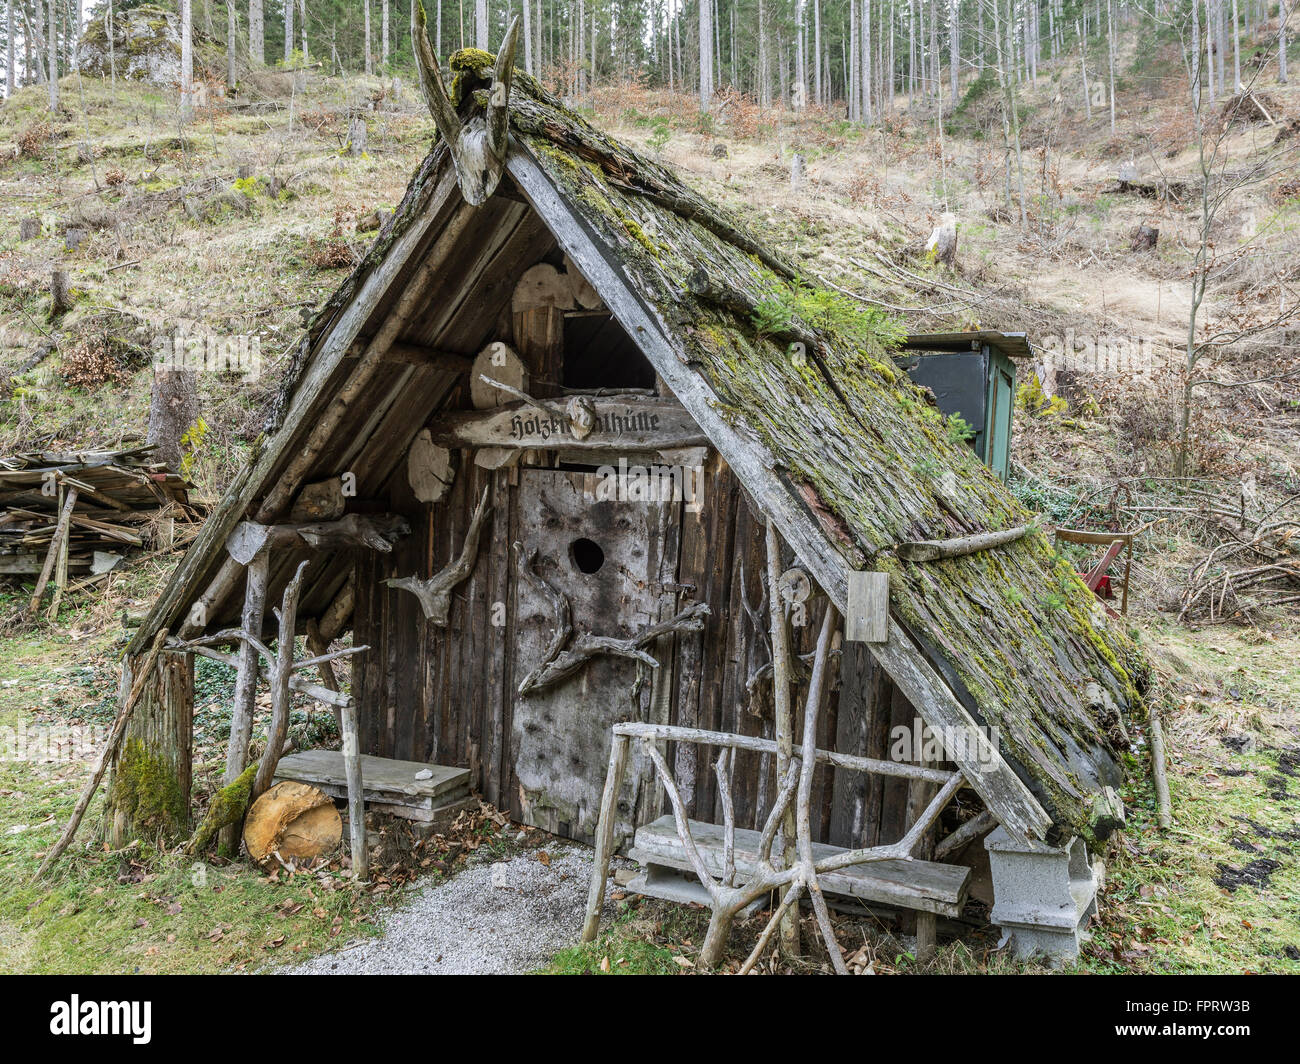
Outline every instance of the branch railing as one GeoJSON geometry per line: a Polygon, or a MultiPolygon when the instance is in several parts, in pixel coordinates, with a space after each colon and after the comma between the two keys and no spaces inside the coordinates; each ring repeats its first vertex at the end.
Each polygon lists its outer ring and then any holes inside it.
{"type": "Polygon", "coordinates": [[[786,912],[808,893],[818,926],[836,972],[847,973],[822,894],[821,876],[852,866],[891,860],[911,861],[926,832],[965,781],[961,773],[818,749],[815,744],[817,722],[825,686],[826,664],[837,617],[832,607],[824,620],[805,705],[802,745],[793,755],[761,832],[755,867],[743,883],[736,883],[734,807],[730,791],[736,750],[777,755],[778,743],[763,738],[677,726],[632,722],[615,725],[596,835],[596,851],[582,940],[588,943],[596,938],[614,844],[617,799],[632,743],[639,742],[662,783],[688,863],[709,895],[712,914],[699,959],[700,967],[714,967],[720,958],[735,914],[765,894],[782,890],[780,901],[739,972],[748,973],[758,961],[786,912]],[[817,764],[940,785],[938,790],[902,838],[891,844],[847,850],[815,860],[811,826],[811,793],[817,764]],[[724,821],[722,875],[712,875],[692,834],[681,792],[657,743],[668,741],[722,748],[715,766],[724,821]],[[771,859],[784,817],[793,801],[795,808],[795,858],[780,868],[771,859]]]}

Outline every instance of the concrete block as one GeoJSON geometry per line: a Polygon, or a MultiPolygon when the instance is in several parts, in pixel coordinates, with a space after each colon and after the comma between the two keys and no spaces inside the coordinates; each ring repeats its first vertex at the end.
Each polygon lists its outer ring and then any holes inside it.
{"type": "Polygon", "coordinates": [[[1077,837],[1060,847],[1015,839],[1000,826],[985,839],[994,887],[994,906],[990,918],[1008,934],[1014,954],[1023,959],[1040,953],[1056,964],[1076,957],[1089,919],[1097,913],[1098,877],[1083,840],[1077,837]]]}

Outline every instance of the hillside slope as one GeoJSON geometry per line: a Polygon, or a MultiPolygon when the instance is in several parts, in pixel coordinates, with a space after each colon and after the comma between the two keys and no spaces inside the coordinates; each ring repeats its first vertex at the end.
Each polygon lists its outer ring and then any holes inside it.
{"type": "MultiPolygon", "coordinates": [[[[1102,927],[1082,965],[1089,970],[1300,971],[1300,870],[1295,862],[1300,636],[1291,604],[1179,616],[1193,566],[1262,520],[1300,520],[1300,418],[1294,334],[1269,334],[1216,356],[1215,375],[1238,385],[1197,392],[1194,476],[1174,480],[1181,349],[1191,297],[1187,269],[1199,211],[1192,196],[1156,201],[1115,181],[1120,166],[1132,161],[1143,181],[1194,182],[1197,162],[1174,83],[1153,76],[1125,94],[1117,132],[1068,103],[1078,92],[1064,67],[1024,89],[1028,225],[1008,206],[1001,130],[989,99],[975,84],[946,123],[919,109],[868,131],[816,110],[793,116],[727,96],[712,121],[702,122],[690,97],[612,86],[577,104],[593,121],[662,159],[819,277],[899,315],[913,331],[984,327],[1027,332],[1044,353],[1016,411],[1017,495],[1053,523],[1112,528],[1165,519],[1142,538],[1136,556],[1131,626],[1157,660],[1173,765],[1175,831],[1155,832],[1141,721],[1133,722],[1128,831],[1114,853],[1102,927]],[[956,215],[960,245],[954,270],[928,263],[923,243],[945,210],[956,215]],[[1155,251],[1133,250],[1130,233],[1140,224],[1161,230],[1155,251]]],[[[239,99],[204,109],[181,128],[170,92],[73,76],[62,83],[63,112],[51,119],[40,88],[23,89],[0,109],[0,454],[39,447],[118,446],[146,432],[153,355],[189,338],[210,351],[256,351],[256,373],[200,373],[202,428],[192,433],[185,464],[201,498],[216,499],[245,458],[302,324],[370,244],[373,213],[396,205],[433,132],[418,95],[394,83],[265,72],[248,79],[239,99]],[[54,268],[68,271],[74,307],[51,321],[49,279],[54,268]],[[365,118],[365,152],[348,152],[350,115],[365,118]],[[35,218],[40,235],[20,240],[20,222],[35,218]]],[[[265,960],[258,931],[228,950],[209,937],[215,921],[240,922],[237,904],[204,896],[202,926],[136,928],[138,876],[157,875],[177,897],[187,889],[182,865],[117,875],[119,858],[76,857],[45,897],[17,887],[65,820],[83,765],[4,763],[0,775],[7,802],[0,814],[0,968],[31,968],[45,954],[59,971],[130,963],[144,970],[220,969],[265,960]],[[79,928],[99,907],[121,903],[103,948],[84,943],[79,928]]],[[[94,593],[72,598],[51,627],[19,621],[20,588],[0,587],[0,726],[101,723],[111,711],[123,611],[137,611],[159,587],[176,555],[138,558],[94,593]]],[[[1253,242],[1209,295],[1213,311],[1285,303],[1295,282],[1300,212],[1291,138],[1292,174],[1279,169],[1234,199],[1220,221],[1223,245],[1253,242]]],[[[195,791],[205,794],[219,774],[229,686],[211,674],[202,681],[195,791]]],[[[1244,159],[1267,154],[1300,112],[1296,91],[1268,86],[1278,122],[1235,126],[1229,143],[1244,159]]],[[[264,908],[273,940],[278,886],[232,868],[233,896],[264,908]]],[[[313,741],[331,741],[329,723],[304,714],[294,725],[313,741]]],[[[307,951],[328,947],[334,933],[303,932],[307,951]]],[[[955,946],[937,964],[966,966],[955,946]]],[[[350,927],[363,910],[339,906],[350,927]]]]}

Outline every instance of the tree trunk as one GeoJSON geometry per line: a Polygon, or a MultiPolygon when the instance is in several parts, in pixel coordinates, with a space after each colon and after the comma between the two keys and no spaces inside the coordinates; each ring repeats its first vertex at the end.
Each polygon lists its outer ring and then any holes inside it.
{"type": "Polygon", "coordinates": [[[226,79],[227,93],[233,93],[237,84],[236,62],[237,20],[234,2],[227,1],[226,79]]]}
{"type": "Polygon", "coordinates": [[[822,64],[821,23],[820,0],[813,0],[814,30],[813,52],[816,69],[814,75],[814,97],[818,105],[823,105],[825,101],[823,95],[822,64]]]}
{"type": "Polygon", "coordinates": [[[860,103],[863,121],[869,124],[872,120],[872,76],[871,43],[872,35],[871,0],[862,0],[862,11],[860,41],[860,64],[862,81],[860,103]]]}
{"type": "Polygon", "coordinates": [[[364,36],[364,73],[368,75],[372,74],[372,44],[371,21],[371,9],[370,0],[364,0],[363,14],[364,36]]]}
{"type": "MultiPolygon", "coordinates": [[[[484,50],[489,50],[489,20],[487,0],[475,0],[475,47],[484,50]]],[[[579,42],[579,54],[581,54],[581,42],[579,42]]]]}
{"type": "Polygon", "coordinates": [[[960,50],[959,19],[960,0],[950,0],[949,14],[950,18],[949,33],[949,50],[950,106],[955,107],[958,101],[959,83],[959,54],[960,50]]]}
{"type": "Polygon", "coordinates": [[[16,89],[15,66],[15,45],[16,27],[14,17],[13,0],[7,0],[6,9],[6,98],[12,98],[16,89]]]}
{"type": "Polygon", "coordinates": [[[1113,24],[1112,0],[1107,0],[1107,35],[1108,57],[1109,89],[1110,131],[1112,138],[1116,133],[1115,111],[1115,69],[1116,65],[1115,52],[1115,40],[1113,24]]]}
{"type": "Polygon", "coordinates": [[[179,469],[182,455],[181,438],[199,416],[196,371],[159,367],[155,372],[151,394],[147,439],[157,447],[155,454],[158,461],[166,462],[175,469],[179,469]]]}
{"type": "Polygon", "coordinates": [[[263,0],[249,0],[249,48],[251,64],[259,66],[265,64],[263,0]]]}
{"type": "Polygon", "coordinates": [[[49,107],[51,112],[56,112],[59,106],[57,49],[56,0],[48,0],[48,65],[49,107]]]}
{"type": "Polygon", "coordinates": [[[524,44],[524,58],[525,72],[531,75],[534,73],[533,60],[533,41],[531,17],[531,0],[523,0],[522,9],[523,20],[522,33],[524,44]]]}
{"type": "MultiPolygon", "coordinates": [[[[178,837],[188,832],[192,761],[193,655],[167,654],[160,659],[146,685],[127,726],[114,760],[105,805],[105,818],[112,846],[119,849],[135,838],[178,837]]],[[[125,661],[121,699],[130,690],[130,671],[143,666],[143,656],[125,661]]]]}
{"type": "Polygon", "coordinates": [[[290,65],[294,41],[294,6],[295,0],[285,0],[283,13],[284,33],[283,60],[286,66],[290,65]]]}
{"type": "Polygon", "coordinates": [[[390,53],[389,48],[389,0],[382,0],[381,9],[381,69],[385,74],[388,70],[390,53]]]}
{"type": "MultiPolygon", "coordinates": [[[[182,122],[188,122],[192,114],[193,99],[192,0],[180,0],[181,30],[181,71],[180,102],[182,122]]],[[[291,10],[291,5],[286,3],[286,10],[291,10]]]]}
{"type": "Polygon", "coordinates": [[[848,92],[849,120],[856,123],[861,121],[860,97],[861,79],[859,67],[859,32],[858,9],[856,3],[851,1],[849,7],[849,36],[846,73],[848,92]]]}
{"type": "Polygon", "coordinates": [[[712,5],[710,0],[699,0],[699,99],[701,112],[708,113],[713,93],[713,44],[712,5]]]}
{"type": "Polygon", "coordinates": [[[1236,93],[1241,85],[1240,56],[1240,24],[1238,4],[1238,0],[1232,0],[1232,24],[1233,46],[1233,92],[1236,93]]]}
{"type": "Polygon", "coordinates": [[[1288,80],[1287,57],[1287,33],[1290,5],[1288,0],[1280,0],[1278,39],[1278,64],[1279,68],[1278,81],[1282,84],[1287,84],[1288,80]]]}
{"type": "Polygon", "coordinates": [[[792,106],[795,111],[802,110],[806,99],[807,84],[806,73],[804,36],[805,38],[803,0],[795,0],[796,6],[796,22],[794,46],[795,50],[795,82],[792,106]]]}

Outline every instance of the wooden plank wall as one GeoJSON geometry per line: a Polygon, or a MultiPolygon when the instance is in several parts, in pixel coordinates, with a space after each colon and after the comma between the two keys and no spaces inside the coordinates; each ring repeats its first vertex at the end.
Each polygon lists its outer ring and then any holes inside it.
{"type": "MultiPolygon", "coordinates": [[[[354,639],[373,648],[354,664],[354,686],[359,704],[364,752],[471,768],[473,785],[487,800],[518,816],[522,812],[511,737],[514,691],[519,680],[512,662],[514,565],[509,546],[519,537],[518,470],[485,471],[465,460],[445,501],[429,507],[410,498],[402,465],[391,489],[392,508],[410,518],[413,531],[387,555],[363,551],[359,559],[354,639]],[[495,510],[474,572],[455,594],[447,629],[427,624],[413,595],[382,586],[384,578],[418,572],[423,578],[446,565],[461,547],[472,509],[486,486],[495,510]]],[[[698,514],[681,508],[678,582],[686,598],[701,598],[713,608],[705,631],[676,638],[667,718],[674,724],[773,737],[770,683],[762,682],[751,700],[746,680],[767,660],[766,606],[761,600],[765,564],[764,529],[731,471],[714,455],[705,470],[705,503],[698,514]],[[758,612],[761,631],[744,605],[758,612]]],[[[895,723],[910,725],[914,715],[861,645],[853,644],[843,663],[851,692],[841,717],[841,684],[834,684],[819,727],[818,746],[887,757],[888,727],[895,723]],[[883,716],[872,713],[875,704],[889,707],[883,716]]],[[[860,841],[891,841],[901,835],[906,784],[829,770],[819,775],[813,804],[817,837],[842,845],[860,841]]],[[[681,746],[668,751],[692,817],[720,820],[716,781],[708,748],[681,746]]],[[[737,758],[733,789],[738,825],[760,827],[776,789],[771,758],[743,752],[737,758]]],[[[804,626],[794,629],[794,651],[800,655],[812,652],[824,607],[815,595],[804,626]]],[[[660,802],[641,800],[638,820],[645,821],[664,811],[660,802]]],[[[802,713],[802,691],[796,691],[796,716],[802,713]]],[[[781,569],[798,564],[787,552],[781,569]]]]}

